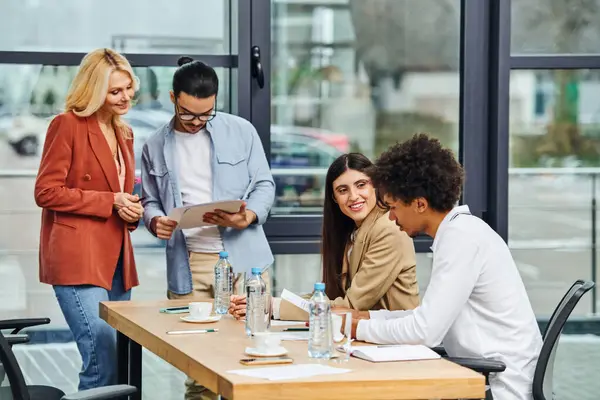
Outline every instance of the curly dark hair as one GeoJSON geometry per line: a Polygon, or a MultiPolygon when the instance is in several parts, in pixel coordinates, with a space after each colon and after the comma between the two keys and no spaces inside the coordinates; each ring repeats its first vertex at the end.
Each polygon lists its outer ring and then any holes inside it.
{"type": "Polygon", "coordinates": [[[464,171],[451,150],[442,147],[439,140],[430,137],[424,133],[417,133],[411,139],[393,146],[384,152],[369,170],[368,174],[377,189],[380,201],[385,193],[407,204],[420,197],[425,198],[433,210],[441,212],[452,210],[460,198],[464,177],[464,171]]]}

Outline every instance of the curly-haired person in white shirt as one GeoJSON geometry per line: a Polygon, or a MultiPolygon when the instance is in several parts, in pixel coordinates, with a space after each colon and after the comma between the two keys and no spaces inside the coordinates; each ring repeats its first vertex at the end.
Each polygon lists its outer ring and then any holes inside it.
{"type": "Polygon", "coordinates": [[[502,238],[481,219],[471,214],[467,205],[457,206],[464,178],[463,169],[450,150],[443,148],[439,141],[418,133],[412,139],[396,145],[385,151],[368,173],[381,199],[390,209],[390,218],[411,237],[423,233],[433,238],[433,262],[430,282],[419,307],[406,311],[375,311],[354,313],[352,336],[359,340],[383,344],[419,344],[432,347],[442,344],[450,357],[484,357],[503,361],[506,365],[506,371],[489,377],[494,400],[531,399],[533,376],[542,342],[540,331],[523,283],[508,247],[502,238]]]}

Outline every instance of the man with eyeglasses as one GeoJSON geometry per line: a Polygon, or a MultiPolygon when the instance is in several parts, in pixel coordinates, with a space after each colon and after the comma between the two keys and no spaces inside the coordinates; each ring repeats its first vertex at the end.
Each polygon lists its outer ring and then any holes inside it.
{"type": "MultiPolygon", "coordinates": [[[[168,299],[212,300],[214,281],[214,267],[221,251],[227,251],[234,271],[239,276],[253,267],[265,267],[273,264],[273,256],[262,228],[274,201],[275,185],[259,136],[251,123],[240,117],[217,111],[218,77],[213,67],[187,57],[181,57],[173,77],[173,86],[170,96],[174,106],[174,118],[145,142],[142,154],[142,203],[145,209],[144,222],[149,231],[160,239],[166,240],[168,299]],[[236,213],[217,212],[205,214],[204,219],[210,226],[190,229],[176,229],[176,223],[166,217],[173,208],[222,200],[243,199],[246,204],[236,213]]],[[[187,380],[186,399],[213,398],[213,394],[187,380]]]]}

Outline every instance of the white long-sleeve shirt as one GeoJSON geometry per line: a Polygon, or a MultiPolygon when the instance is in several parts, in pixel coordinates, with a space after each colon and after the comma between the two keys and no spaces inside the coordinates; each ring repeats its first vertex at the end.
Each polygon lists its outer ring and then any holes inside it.
{"type": "Polygon", "coordinates": [[[450,357],[483,357],[504,361],[507,370],[490,377],[490,384],[495,400],[531,399],[532,381],[542,342],[540,331],[523,283],[507,245],[498,234],[479,218],[471,215],[467,206],[460,206],[452,210],[440,224],[432,246],[433,262],[431,278],[421,305],[412,311],[371,311],[369,320],[361,320],[357,327],[357,339],[374,343],[389,344],[420,344],[432,347],[442,343],[450,357]]]}

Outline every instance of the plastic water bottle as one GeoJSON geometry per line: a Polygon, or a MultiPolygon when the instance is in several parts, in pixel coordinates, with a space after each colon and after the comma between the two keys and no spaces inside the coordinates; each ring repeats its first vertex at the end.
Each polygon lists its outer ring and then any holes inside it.
{"type": "Polygon", "coordinates": [[[331,312],[330,302],[324,291],[326,287],[324,283],[319,282],[314,284],[314,293],[310,300],[309,313],[309,330],[308,353],[309,357],[313,358],[328,359],[331,357],[333,349],[333,338],[331,312]]]}
{"type": "Polygon", "coordinates": [[[250,336],[257,332],[265,332],[268,328],[266,301],[267,301],[266,285],[261,276],[261,268],[251,268],[252,275],[246,282],[246,322],[245,326],[246,334],[250,336]]]}
{"type": "Polygon", "coordinates": [[[214,286],[214,305],[215,313],[221,315],[227,314],[230,302],[230,298],[233,292],[233,274],[232,267],[228,260],[228,252],[222,250],[219,254],[219,259],[214,268],[215,279],[214,286]]]}

